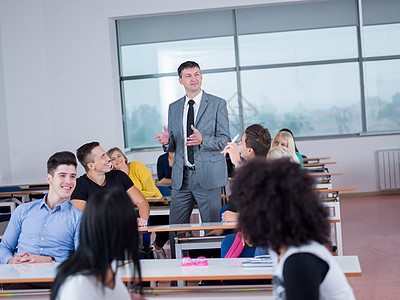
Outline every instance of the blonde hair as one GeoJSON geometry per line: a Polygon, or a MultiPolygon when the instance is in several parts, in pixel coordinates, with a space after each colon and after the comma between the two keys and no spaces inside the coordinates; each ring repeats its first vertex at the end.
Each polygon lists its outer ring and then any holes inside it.
{"type": "Polygon", "coordinates": [[[111,159],[112,154],[116,151],[120,152],[123,156],[125,160],[126,164],[128,164],[128,160],[126,156],[122,151],[122,150],[117,147],[114,147],[110,149],[107,152],[107,156],[111,159]]]}
{"type": "Polygon", "coordinates": [[[293,136],[289,132],[283,131],[279,132],[278,133],[274,138],[272,143],[272,147],[274,147],[276,139],[279,136],[283,138],[287,141],[288,145],[287,147],[294,152],[295,152],[295,144],[293,136]]]}
{"type": "Polygon", "coordinates": [[[278,146],[276,147],[272,147],[269,152],[267,156],[267,159],[275,160],[283,158],[289,158],[290,161],[300,164],[300,161],[298,157],[295,152],[288,148],[286,147],[278,146]]]}

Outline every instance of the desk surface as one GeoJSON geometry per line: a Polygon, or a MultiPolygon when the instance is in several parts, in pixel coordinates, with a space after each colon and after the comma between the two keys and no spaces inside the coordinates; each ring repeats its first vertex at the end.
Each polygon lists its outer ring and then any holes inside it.
{"type": "Polygon", "coordinates": [[[331,157],[306,157],[308,158],[303,158],[303,162],[314,161],[320,162],[318,161],[322,160],[331,159],[331,157]]]}
{"type": "MultiPolygon", "coordinates": [[[[141,260],[142,280],[147,281],[193,280],[210,280],[233,279],[270,279],[273,275],[273,267],[242,268],[242,262],[243,258],[237,258],[229,259],[221,258],[219,259],[208,259],[210,265],[202,267],[195,266],[185,267],[180,267],[180,260],[173,259],[157,260],[153,259],[147,260],[141,260]]],[[[54,280],[59,263],[38,263],[36,264],[22,264],[16,265],[0,264],[0,283],[50,282],[54,280]]],[[[357,256],[336,256],[334,258],[344,272],[346,276],[362,276],[360,264],[357,256]]],[[[118,275],[125,281],[131,281],[131,265],[129,263],[119,268],[118,275]]]]}
{"type": "Polygon", "coordinates": [[[48,183],[43,181],[44,180],[30,179],[24,179],[20,180],[6,180],[0,181],[0,187],[20,187],[23,189],[31,187],[36,187],[47,186],[48,188],[48,183]]]}
{"type": "Polygon", "coordinates": [[[145,199],[149,202],[162,202],[171,201],[171,197],[145,197],[145,199]]]}
{"type": "Polygon", "coordinates": [[[202,230],[225,229],[232,229],[236,228],[237,223],[235,222],[208,222],[210,223],[204,222],[206,223],[193,223],[175,224],[156,226],[153,227],[148,229],[149,232],[160,232],[181,231],[202,230]]]}
{"type": "Polygon", "coordinates": [[[324,166],[330,164],[336,164],[336,162],[326,162],[322,163],[318,162],[320,163],[303,163],[303,167],[307,167],[320,166],[324,166]]]}
{"type": "Polygon", "coordinates": [[[331,193],[343,191],[352,191],[357,189],[355,188],[338,188],[336,189],[315,189],[316,192],[325,193],[331,193]]]}
{"type": "Polygon", "coordinates": [[[43,192],[39,191],[15,191],[13,192],[0,192],[0,196],[6,195],[23,196],[23,195],[44,194],[43,192]]]}
{"type": "Polygon", "coordinates": [[[325,177],[335,175],[343,175],[347,173],[343,172],[327,172],[313,173],[313,172],[308,174],[311,176],[320,177],[325,177]]]}

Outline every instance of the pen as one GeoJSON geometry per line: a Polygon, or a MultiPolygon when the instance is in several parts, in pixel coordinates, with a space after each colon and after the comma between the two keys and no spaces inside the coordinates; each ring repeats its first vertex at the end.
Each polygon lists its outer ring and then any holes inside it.
{"type": "Polygon", "coordinates": [[[238,134],[232,139],[232,143],[236,143],[235,142],[239,136],[239,134],[238,134]]]}

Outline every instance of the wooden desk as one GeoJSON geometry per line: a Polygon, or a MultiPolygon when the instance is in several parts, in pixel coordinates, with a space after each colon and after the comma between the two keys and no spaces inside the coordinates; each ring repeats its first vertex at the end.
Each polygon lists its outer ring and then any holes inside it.
{"type": "Polygon", "coordinates": [[[343,175],[347,173],[345,172],[336,172],[332,173],[326,172],[310,172],[309,175],[311,176],[315,179],[316,187],[317,189],[326,188],[332,188],[332,176],[337,175],[343,175]],[[325,185],[324,187],[321,185],[325,185]]]}
{"type": "MultiPolygon", "coordinates": [[[[165,215],[169,215],[170,213],[170,207],[168,206],[150,206],[150,216],[165,215]]],[[[199,215],[199,219],[200,217],[200,213],[198,208],[193,208],[192,213],[192,214],[197,215],[199,215]]]]}
{"type": "Polygon", "coordinates": [[[38,195],[42,195],[45,193],[38,191],[15,191],[13,192],[0,192],[0,196],[11,196],[9,197],[17,196],[21,196],[38,195]]]}
{"type": "MultiPolygon", "coordinates": [[[[264,286],[221,286],[212,287],[214,286],[184,287],[150,288],[143,287],[143,294],[146,300],[168,300],[175,299],[208,300],[213,299],[224,300],[241,299],[264,300],[273,300],[272,287],[266,285],[264,286]]],[[[49,300],[51,290],[41,289],[34,290],[8,290],[0,291],[0,299],[43,300],[49,300]]]]}
{"type": "Polygon", "coordinates": [[[305,163],[306,162],[314,162],[318,163],[322,160],[331,159],[331,157],[312,157],[310,158],[306,157],[308,158],[303,158],[303,162],[305,163]]]}
{"type": "Polygon", "coordinates": [[[323,193],[338,193],[342,191],[352,191],[357,189],[355,188],[338,188],[336,189],[315,189],[316,192],[323,193]]]}
{"type": "Polygon", "coordinates": [[[33,179],[26,179],[28,180],[18,181],[1,181],[0,184],[0,188],[13,187],[17,187],[19,188],[23,191],[36,191],[40,190],[41,191],[48,191],[49,185],[47,182],[38,181],[33,179]]]}
{"type": "Polygon", "coordinates": [[[151,232],[167,232],[182,231],[203,230],[225,229],[232,229],[236,228],[236,222],[225,222],[227,223],[221,222],[208,222],[204,223],[195,223],[175,224],[156,226],[155,226],[147,231],[151,232]]]}
{"type": "Polygon", "coordinates": [[[356,188],[339,188],[337,189],[316,189],[316,191],[322,195],[325,194],[327,195],[321,199],[323,203],[329,210],[329,214],[330,214],[329,218],[331,223],[331,239],[332,247],[337,247],[338,255],[343,257],[343,244],[342,240],[341,219],[340,207],[339,196],[339,191],[349,191],[356,190],[356,188]]]}
{"type": "Polygon", "coordinates": [[[324,167],[325,165],[336,164],[336,162],[326,162],[324,163],[303,163],[303,167],[324,167]]]}
{"type": "MultiPolygon", "coordinates": [[[[180,267],[181,261],[176,259],[154,260],[141,260],[142,278],[143,281],[161,281],[184,280],[223,280],[259,279],[272,279],[273,275],[273,267],[251,268],[243,268],[242,265],[243,258],[216,258],[212,259],[208,259],[209,264],[205,267],[192,266],[190,267],[180,267]]],[[[356,277],[362,275],[360,264],[357,256],[343,256],[334,258],[339,265],[347,277],[356,277]]],[[[129,281],[130,268],[129,264],[120,268],[119,275],[124,281],[129,281]]]]}
{"type": "Polygon", "coordinates": [[[345,172],[327,172],[325,173],[311,173],[308,175],[315,177],[328,177],[328,176],[330,177],[334,175],[343,175],[347,173],[345,172]]]}
{"type": "Polygon", "coordinates": [[[171,201],[171,197],[145,197],[146,201],[150,203],[162,202],[171,201]]]}
{"type": "MultiPolygon", "coordinates": [[[[242,262],[243,258],[232,258],[228,259],[223,258],[219,259],[208,259],[209,265],[204,267],[193,266],[189,267],[180,267],[181,260],[171,259],[157,260],[153,259],[140,261],[143,281],[161,281],[184,280],[201,280],[256,279],[270,279],[274,276],[272,267],[249,268],[242,268],[242,262]]],[[[0,283],[17,283],[40,282],[52,282],[56,275],[56,269],[60,263],[38,263],[34,264],[0,264],[0,283]]],[[[347,277],[356,277],[362,275],[360,264],[357,256],[333,257],[347,277]]],[[[131,281],[131,263],[127,263],[119,268],[117,274],[123,281],[127,282],[131,281]]]]}
{"type": "Polygon", "coordinates": [[[43,195],[43,193],[42,192],[24,191],[16,191],[12,192],[0,192],[0,196],[10,197],[10,199],[0,200],[0,206],[9,206],[11,214],[13,213],[17,205],[23,203],[27,201],[31,195],[43,195]],[[19,200],[15,197],[18,196],[22,197],[22,201],[19,200]]]}

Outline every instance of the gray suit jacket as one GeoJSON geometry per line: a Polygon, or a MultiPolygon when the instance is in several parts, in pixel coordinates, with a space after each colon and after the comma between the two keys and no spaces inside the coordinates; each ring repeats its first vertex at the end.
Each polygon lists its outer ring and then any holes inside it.
{"type": "MultiPolygon", "coordinates": [[[[195,175],[201,187],[205,189],[214,189],[223,186],[227,184],[227,169],[225,157],[220,153],[224,148],[230,139],[228,113],[225,100],[215,96],[203,92],[202,98],[195,122],[194,127],[202,134],[203,140],[202,144],[194,147],[195,175]]],[[[184,156],[184,145],[186,138],[183,134],[183,115],[185,96],[170,104],[168,115],[168,131],[170,135],[169,144],[166,151],[175,152],[174,163],[172,169],[172,188],[177,189],[181,189],[183,178],[184,156]]]]}

